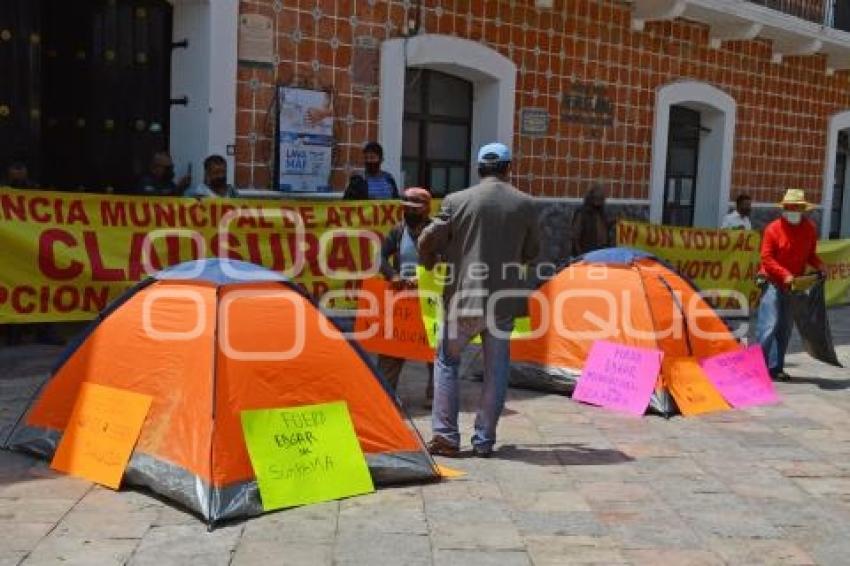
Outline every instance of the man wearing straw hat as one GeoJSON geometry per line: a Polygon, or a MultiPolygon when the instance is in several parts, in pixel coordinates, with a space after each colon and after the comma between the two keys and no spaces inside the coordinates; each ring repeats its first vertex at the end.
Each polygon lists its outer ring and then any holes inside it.
{"type": "Polygon", "coordinates": [[[793,321],[791,309],[790,293],[795,286],[795,279],[804,275],[807,265],[814,267],[822,277],[825,273],[825,265],[816,253],[817,229],[813,221],[803,215],[815,206],[806,201],[804,191],[799,189],[788,189],[779,205],[782,209],[781,217],[767,225],[762,239],[760,277],[765,283],[764,291],[757,312],[757,339],[761,346],[772,378],[781,381],[789,381],[790,377],[784,372],[784,360],[790,337],[793,321]]]}

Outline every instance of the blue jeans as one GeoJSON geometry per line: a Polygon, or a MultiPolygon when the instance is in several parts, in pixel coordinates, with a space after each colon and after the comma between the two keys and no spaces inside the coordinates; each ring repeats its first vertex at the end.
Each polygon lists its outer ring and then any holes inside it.
{"type": "Polygon", "coordinates": [[[513,318],[505,318],[496,321],[496,327],[504,336],[496,336],[488,329],[484,317],[459,319],[453,332],[451,322],[443,324],[434,367],[434,394],[432,414],[432,435],[444,438],[455,446],[460,446],[458,421],[460,398],[459,367],[463,350],[476,335],[481,334],[483,345],[484,375],[478,410],[474,425],[473,446],[483,450],[491,449],[496,440],[496,429],[504,404],[508,385],[510,354],[510,342],[507,336],[513,328],[513,318]]]}
{"type": "Polygon", "coordinates": [[[772,284],[768,284],[761,298],[757,313],[756,330],[757,340],[762,348],[768,370],[773,374],[783,370],[786,353],[790,339],[793,323],[790,296],[782,291],[772,284]]]}

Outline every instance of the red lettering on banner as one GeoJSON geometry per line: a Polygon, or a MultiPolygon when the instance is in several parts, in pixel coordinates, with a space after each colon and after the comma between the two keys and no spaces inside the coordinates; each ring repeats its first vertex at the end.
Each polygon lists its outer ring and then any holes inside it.
{"type": "Polygon", "coordinates": [[[256,233],[246,233],[245,237],[249,260],[248,261],[257,265],[263,265],[262,256],[262,251],[259,244],[259,235],[256,233]]]}
{"type": "Polygon", "coordinates": [[[159,227],[165,226],[174,227],[176,219],[175,214],[175,207],[171,204],[164,205],[156,202],[153,205],[154,224],[159,227]]]}
{"type": "Polygon", "coordinates": [[[64,197],[51,198],[43,196],[31,196],[22,194],[13,196],[6,194],[0,196],[0,209],[2,213],[3,220],[10,221],[30,222],[38,224],[71,224],[78,223],[85,224],[89,223],[83,204],[79,199],[67,201],[64,197]]]}
{"type": "Polygon", "coordinates": [[[254,229],[258,229],[258,224],[256,216],[256,209],[252,209],[248,207],[242,207],[239,212],[239,217],[237,221],[237,228],[243,228],[247,226],[254,229]]]}
{"type": "Polygon", "coordinates": [[[5,304],[7,299],[13,311],[18,314],[43,314],[55,311],[62,313],[68,313],[76,311],[93,312],[99,312],[106,308],[109,302],[110,286],[96,287],[87,286],[80,288],[70,285],[62,285],[55,289],[49,286],[43,286],[36,288],[26,285],[8,289],[0,287],[0,304],[5,304]]]}
{"type": "Polygon", "coordinates": [[[271,254],[273,259],[271,269],[274,271],[281,271],[286,267],[286,262],[283,250],[282,238],[280,234],[275,233],[270,235],[269,240],[271,254]]]}
{"type": "Polygon", "coordinates": [[[674,238],[672,229],[662,226],[647,226],[647,245],[654,247],[674,247],[674,238]]]}
{"type": "Polygon", "coordinates": [[[723,265],[721,261],[701,260],[679,260],[676,265],[676,270],[691,279],[710,279],[719,280],[723,274],[723,265]]]}
{"type": "Polygon", "coordinates": [[[27,286],[13,288],[11,295],[11,303],[12,307],[17,313],[24,314],[32,313],[35,309],[35,303],[31,302],[25,305],[21,302],[23,298],[22,295],[25,294],[35,297],[36,291],[33,287],[27,286]]]}
{"type": "Polygon", "coordinates": [[[373,249],[373,244],[374,240],[365,236],[360,236],[358,240],[360,251],[360,261],[363,271],[367,271],[371,270],[380,253],[380,249],[373,249]]]}
{"type": "Polygon", "coordinates": [[[80,296],[78,291],[75,287],[69,286],[60,286],[53,295],[53,306],[55,310],[61,313],[67,313],[78,309],[80,301],[80,296]]]}
{"type": "Polygon", "coordinates": [[[84,204],[81,200],[75,200],[70,202],[67,224],[72,225],[78,223],[89,226],[90,222],[86,212],[84,204]]]}
{"type": "Polygon", "coordinates": [[[100,250],[96,233],[91,231],[85,231],[83,234],[84,245],[88,255],[92,271],[92,281],[125,281],[125,273],[123,269],[117,268],[109,268],[104,265],[102,256],[100,250]]]}
{"type": "Polygon", "coordinates": [[[733,251],[755,251],[755,244],[753,240],[759,236],[755,233],[749,232],[740,232],[734,246],[733,251]]]}
{"type": "Polygon", "coordinates": [[[119,201],[114,201],[105,200],[101,202],[101,223],[105,226],[114,226],[127,227],[127,220],[126,203],[119,201]]]}
{"type": "MultiPolygon", "coordinates": [[[[180,242],[181,240],[179,236],[180,235],[172,234],[165,237],[168,259],[167,258],[168,265],[175,265],[181,263],[180,242]]],[[[198,259],[199,251],[197,248],[198,244],[194,239],[190,240],[191,248],[192,260],[198,259]]]]}
{"type": "Polygon", "coordinates": [[[373,212],[371,219],[366,217],[366,206],[362,205],[357,208],[357,214],[359,222],[359,227],[365,227],[372,226],[376,224],[374,215],[375,207],[371,207],[371,211],[373,212]]]}
{"type": "Polygon", "coordinates": [[[80,261],[72,260],[67,267],[60,267],[57,262],[56,255],[55,244],[60,243],[70,248],[77,246],[77,242],[73,236],[67,232],[59,229],[50,229],[42,232],[39,238],[39,243],[38,260],[39,270],[48,278],[56,280],[68,280],[76,278],[82,273],[84,266],[80,261]]]}
{"type": "Polygon", "coordinates": [[[4,194],[0,196],[0,204],[2,204],[3,217],[5,221],[17,220],[22,222],[26,221],[26,211],[25,199],[23,195],[17,195],[15,196],[4,194]]]}
{"type": "Polygon", "coordinates": [[[133,227],[147,227],[151,225],[153,216],[151,213],[150,204],[146,202],[138,203],[140,202],[131,202],[129,206],[129,213],[130,222],[133,227]]]}
{"type": "Polygon", "coordinates": [[[311,229],[317,227],[315,216],[315,211],[314,207],[310,206],[310,207],[303,206],[299,208],[299,212],[303,222],[305,228],[311,229]]]}
{"type": "Polygon", "coordinates": [[[205,227],[207,226],[207,217],[205,213],[205,209],[203,205],[199,203],[196,203],[191,206],[189,210],[189,215],[192,221],[192,226],[196,228],[205,227]]]}
{"type": "Polygon", "coordinates": [[[352,226],[353,222],[352,217],[358,207],[345,206],[340,208],[345,216],[345,222],[347,226],[352,226]]]}
{"type": "Polygon", "coordinates": [[[397,223],[402,218],[401,207],[391,203],[390,204],[381,204],[382,218],[380,225],[391,226],[397,223]]]}
{"type": "Polygon", "coordinates": [[[631,224],[621,223],[617,225],[618,235],[618,240],[622,246],[633,246],[636,244],[638,232],[638,227],[631,224]]]}
{"type": "Polygon", "coordinates": [[[145,263],[155,272],[162,269],[162,265],[157,253],[152,245],[146,245],[149,236],[145,233],[133,233],[131,237],[128,261],[128,267],[127,280],[132,281],[139,281],[143,275],[151,276],[154,273],[148,273],[145,263]],[[146,252],[148,254],[147,263],[143,257],[146,252]]]}
{"type": "Polygon", "coordinates": [[[741,268],[739,262],[733,260],[730,265],[728,279],[733,280],[741,280],[741,268]]]}
{"type": "Polygon", "coordinates": [[[326,218],[325,227],[342,227],[342,220],[338,211],[335,206],[329,206],[326,211],[326,218]]]}
{"type": "Polygon", "coordinates": [[[219,233],[212,237],[211,243],[212,253],[218,257],[239,260],[243,259],[236,249],[239,245],[239,240],[234,234],[230,233],[223,234],[219,233]]]}
{"type": "Polygon", "coordinates": [[[280,207],[281,216],[283,223],[284,227],[289,228],[294,228],[296,224],[293,219],[298,216],[296,211],[291,207],[285,206],[280,207]]]}
{"type": "Polygon", "coordinates": [[[42,208],[50,208],[50,204],[47,198],[43,197],[35,197],[29,200],[30,219],[38,223],[47,223],[51,222],[51,216],[48,210],[46,213],[42,208]]]}
{"type": "Polygon", "coordinates": [[[350,239],[346,236],[337,236],[331,238],[330,249],[328,250],[327,265],[332,271],[339,271],[343,270],[353,272],[357,269],[350,246],[350,239]]]}
{"type": "MultiPolygon", "coordinates": [[[[297,238],[295,234],[287,234],[287,239],[291,257],[296,258],[301,254],[306,264],[308,265],[313,276],[319,276],[324,275],[318,262],[319,244],[317,236],[313,233],[308,232],[303,234],[303,238],[297,238]],[[300,241],[301,249],[297,249],[297,245],[300,241]]],[[[297,276],[301,274],[293,274],[297,276]]]]}

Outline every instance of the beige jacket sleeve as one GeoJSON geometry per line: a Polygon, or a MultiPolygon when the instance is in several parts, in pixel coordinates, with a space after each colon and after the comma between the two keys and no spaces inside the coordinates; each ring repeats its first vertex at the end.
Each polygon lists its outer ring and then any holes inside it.
{"type": "Polygon", "coordinates": [[[442,202],[440,211],[429,225],[423,230],[418,239],[417,244],[420,264],[427,269],[432,269],[439,259],[439,256],[445,253],[445,250],[451,240],[452,234],[452,207],[450,199],[446,198],[442,202]]]}

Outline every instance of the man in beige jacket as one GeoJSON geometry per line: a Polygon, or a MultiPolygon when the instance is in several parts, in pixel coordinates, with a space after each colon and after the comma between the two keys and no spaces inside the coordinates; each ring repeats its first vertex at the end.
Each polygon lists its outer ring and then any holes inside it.
{"type": "Polygon", "coordinates": [[[460,445],[458,422],[460,388],[458,374],[461,352],[477,334],[483,336],[484,380],[472,440],[474,455],[481,457],[490,457],[496,438],[497,424],[503,408],[508,382],[510,355],[509,335],[514,325],[514,318],[525,311],[528,293],[524,284],[524,266],[537,256],[539,248],[537,216],[532,198],[519,191],[508,182],[511,166],[511,151],[502,143],[491,143],[481,148],[478,154],[480,184],[446,197],[436,218],[421,234],[418,241],[420,260],[429,269],[439,259],[447,263],[449,276],[443,298],[444,322],[435,362],[432,419],[433,437],[428,446],[432,455],[457,456],[460,445]]]}

